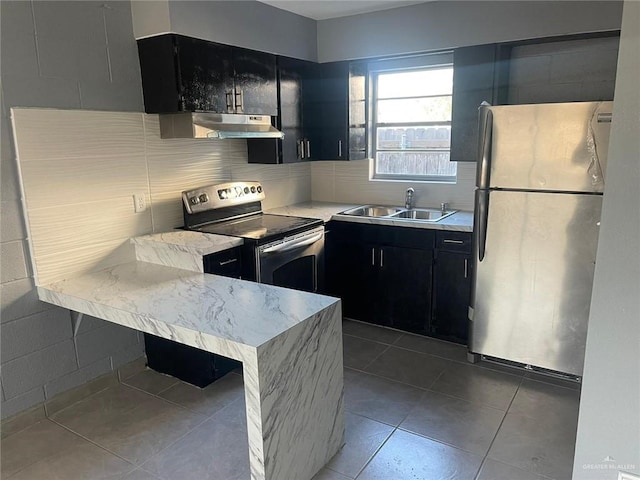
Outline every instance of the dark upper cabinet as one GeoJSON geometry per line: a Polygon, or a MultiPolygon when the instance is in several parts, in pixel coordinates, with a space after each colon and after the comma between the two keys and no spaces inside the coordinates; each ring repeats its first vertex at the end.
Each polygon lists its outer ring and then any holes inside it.
{"type": "Polygon", "coordinates": [[[236,113],[258,114],[274,116],[278,114],[277,89],[277,64],[275,55],[237,47],[232,47],[235,85],[234,93],[236,113]]]}
{"type": "Polygon", "coordinates": [[[138,48],[140,60],[145,107],[146,113],[167,113],[185,111],[203,111],[217,113],[241,113],[276,116],[277,110],[276,58],[274,55],[173,34],[167,34],[138,40],[138,48]]]}
{"type": "Polygon", "coordinates": [[[366,64],[362,62],[332,62],[309,66],[303,85],[303,109],[305,121],[305,143],[306,155],[313,160],[345,160],[366,158],[366,64]]]}
{"type": "Polygon", "coordinates": [[[276,164],[281,163],[291,163],[309,160],[305,147],[305,129],[303,111],[303,80],[308,71],[314,64],[310,62],[286,57],[277,57],[278,115],[276,119],[276,127],[285,134],[283,139],[247,139],[248,163],[276,164]]]}
{"type": "Polygon", "coordinates": [[[454,67],[452,105],[451,141],[450,161],[477,161],[478,127],[478,109],[481,103],[485,101],[493,105],[505,103],[508,79],[508,63],[509,47],[492,44],[459,48],[454,51],[453,59],[454,67]]]}

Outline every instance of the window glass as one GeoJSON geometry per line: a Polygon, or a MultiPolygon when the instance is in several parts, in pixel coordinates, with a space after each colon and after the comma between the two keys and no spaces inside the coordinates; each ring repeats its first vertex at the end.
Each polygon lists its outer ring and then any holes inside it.
{"type": "Polygon", "coordinates": [[[453,65],[444,65],[431,66],[421,57],[422,64],[409,68],[372,70],[371,77],[373,88],[371,134],[374,157],[374,178],[385,179],[438,181],[456,181],[457,163],[449,161],[450,148],[453,72],[453,65]]]}

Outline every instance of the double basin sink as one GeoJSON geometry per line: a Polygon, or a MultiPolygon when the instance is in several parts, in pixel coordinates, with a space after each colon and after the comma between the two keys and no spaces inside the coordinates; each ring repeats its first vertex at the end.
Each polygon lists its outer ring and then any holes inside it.
{"type": "Polygon", "coordinates": [[[366,205],[341,212],[337,215],[361,217],[380,218],[397,219],[427,222],[437,222],[457,212],[457,210],[447,210],[424,208],[410,208],[366,205]]]}

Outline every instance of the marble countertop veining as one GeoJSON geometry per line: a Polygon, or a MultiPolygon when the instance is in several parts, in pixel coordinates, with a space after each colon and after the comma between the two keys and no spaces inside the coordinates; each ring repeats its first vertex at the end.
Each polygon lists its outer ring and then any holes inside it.
{"type": "Polygon", "coordinates": [[[183,230],[176,230],[174,231],[151,234],[132,238],[131,242],[136,245],[153,247],[159,247],[179,252],[183,252],[202,256],[235,247],[243,244],[243,239],[235,237],[183,230]]]}
{"type": "Polygon", "coordinates": [[[212,351],[207,345],[207,337],[235,343],[239,346],[258,347],[337,302],[336,298],[241,280],[206,274],[144,262],[136,261],[39,287],[38,292],[42,300],[76,311],[113,321],[117,323],[212,351]]]}
{"type": "Polygon", "coordinates": [[[304,202],[300,203],[266,210],[265,213],[282,215],[286,215],[321,219],[325,222],[328,222],[335,214],[351,208],[357,207],[359,205],[324,202],[304,202]]]}
{"type": "Polygon", "coordinates": [[[266,213],[307,217],[315,218],[319,218],[326,222],[330,220],[335,220],[359,223],[400,226],[404,227],[456,231],[473,232],[473,212],[460,211],[438,222],[426,222],[404,219],[377,217],[337,216],[337,214],[348,209],[360,206],[326,202],[305,202],[301,203],[268,210],[266,213]]]}

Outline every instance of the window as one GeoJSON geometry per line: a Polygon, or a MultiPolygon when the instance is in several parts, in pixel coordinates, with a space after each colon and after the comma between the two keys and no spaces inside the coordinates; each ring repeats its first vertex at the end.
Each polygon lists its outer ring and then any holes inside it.
{"type": "Polygon", "coordinates": [[[409,62],[387,61],[370,65],[370,73],[373,87],[371,134],[374,163],[373,175],[377,179],[416,180],[443,182],[456,182],[457,163],[449,161],[450,147],[453,72],[452,63],[442,64],[442,55],[416,57],[409,62]],[[395,65],[404,65],[400,68],[391,68],[395,65]],[[437,64],[431,63],[440,60],[437,64]]]}

